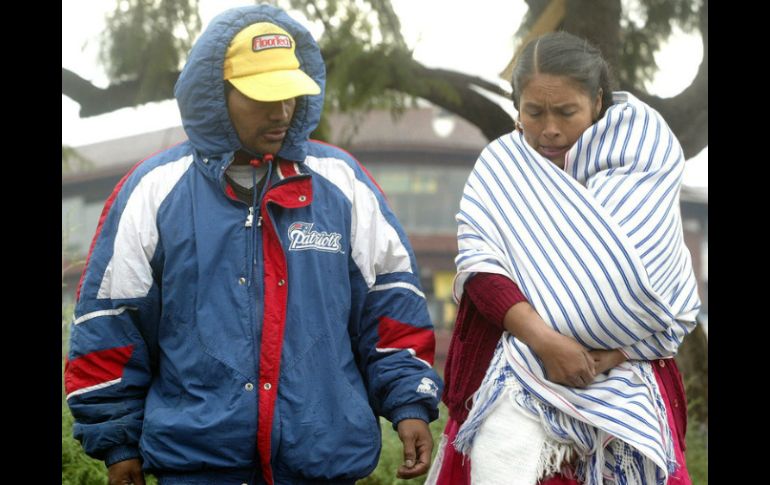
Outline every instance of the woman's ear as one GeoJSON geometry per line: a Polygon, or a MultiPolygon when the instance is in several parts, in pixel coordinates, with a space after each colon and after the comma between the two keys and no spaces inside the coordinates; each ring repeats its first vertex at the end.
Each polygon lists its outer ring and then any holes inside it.
{"type": "Polygon", "coordinates": [[[603,91],[601,87],[598,90],[597,96],[595,100],[593,114],[594,121],[597,121],[601,112],[603,95],[603,91]]]}

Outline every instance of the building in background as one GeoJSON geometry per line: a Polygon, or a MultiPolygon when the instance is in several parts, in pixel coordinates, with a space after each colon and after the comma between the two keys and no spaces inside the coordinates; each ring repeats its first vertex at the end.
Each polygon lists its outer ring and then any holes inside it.
{"type": "MultiPolygon", "coordinates": [[[[454,258],[457,252],[455,217],[465,182],[477,158],[487,141],[478,128],[433,106],[408,110],[396,121],[388,111],[375,111],[359,116],[331,116],[330,121],[332,142],[351,152],[371,173],[386,194],[387,199],[409,236],[421,271],[420,277],[428,302],[428,308],[437,330],[437,367],[442,370],[456,310],[451,294],[452,281],[455,273],[454,258]]],[[[181,126],[154,132],[78,147],[77,152],[89,162],[78,164],[62,176],[62,256],[63,302],[71,301],[105,201],[124,174],[140,160],[186,139],[181,126]]],[[[693,256],[704,308],[701,317],[707,326],[707,257],[708,209],[707,192],[684,188],[681,199],[685,240],[693,256]]]]}

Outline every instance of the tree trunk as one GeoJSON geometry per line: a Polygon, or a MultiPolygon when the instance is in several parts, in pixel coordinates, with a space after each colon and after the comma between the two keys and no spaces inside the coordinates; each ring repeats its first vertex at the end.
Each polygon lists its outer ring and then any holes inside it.
{"type": "Polygon", "coordinates": [[[565,17],[562,28],[566,31],[588,40],[599,48],[605,60],[614,68],[618,65],[620,46],[620,22],[622,10],[620,0],[568,0],[565,17]]]}

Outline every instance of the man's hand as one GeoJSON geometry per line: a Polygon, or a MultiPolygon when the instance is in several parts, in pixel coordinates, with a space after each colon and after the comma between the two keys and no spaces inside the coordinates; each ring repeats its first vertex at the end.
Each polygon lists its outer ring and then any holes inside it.
{"type": "Polygon", "coordinates": [[[428,471],[430,464],[433,445],[433,440],[427,423],[420,419],[404,419],[398,423],[397,428],[399,436],[403,444],[404,460],[404,464],[400,466],[397,472],[397,478],[408,479],[413,478],[424,474],[428,471]]]}
{"type": "Polygon", "coordinates": [[[146,485],[145,482],[144,476],[141,469],[141,461],[138,459],[131,459],[123,461],[117,462],[108,467],[108,485],[125,485],[129,484],[138,485],[146,485]]]}
{"type": "Polygon", "coordinates": [[[603,373],[613,368],[627,360],[626,356],[619,350],[615,349],[616,350],[593,350],[589,352],[595,364],[596,370],[596,374],[603,373]]]}

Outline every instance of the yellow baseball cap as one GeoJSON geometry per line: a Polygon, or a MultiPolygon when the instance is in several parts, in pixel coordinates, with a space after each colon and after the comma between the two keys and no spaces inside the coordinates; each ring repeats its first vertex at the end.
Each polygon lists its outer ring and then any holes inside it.
{"type": "Polygon", "coordinates": [[[304,95],[317,95],[321,91],[319,85],[309,76],[299,68],[299,62],[295,53],[295,42],[289,33],[272,23],[260,22],[251,25],[239,32],[232,40],[226,53],[224,65],[224,79],[229,81],[239,91],[250,98],[259,101],[278,101],[304,95]]]}

